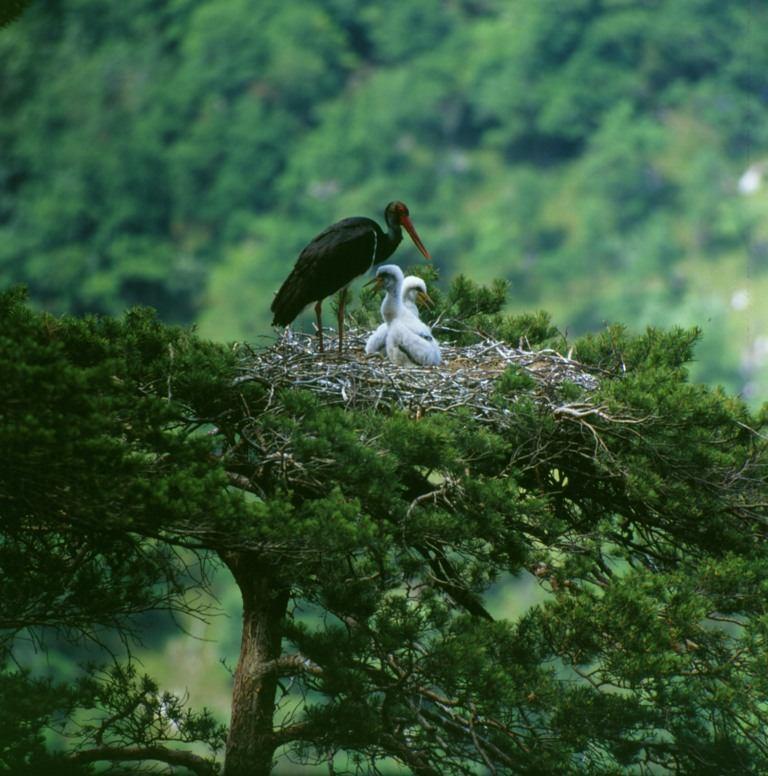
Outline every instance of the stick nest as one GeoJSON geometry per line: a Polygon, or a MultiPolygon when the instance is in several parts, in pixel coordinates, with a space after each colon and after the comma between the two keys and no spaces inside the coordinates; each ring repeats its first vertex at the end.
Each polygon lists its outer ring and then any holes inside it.
{"type": "Polygon", "coordinates": [[[579,400],[569,405],[574,411],[590,406],[589,397],[584,395],[598,386],[598,379],[581,364],[551,349],[532,350],[481,337],[476,344],[461,347],[441,341],[442,364],[436,367],[396,366],[384,356],[367,356],[364,349],[368,333],[353,329],[345,331],[344,351],[339,355],[335,338],[331,332],[325,336],[325,353],[318,352],[316,336],[289,330],[271,347],[257,350],[247,345],[240,345],[241,360],[237,382],[258,381],[268,386],[272,392],[285,388],[301,388],[315,393],[328,403],[356,409],[371,409],[387,412],[397,408],[418,417],[433,412],[449,412],[465,407],[476,420],[485,423],[509,422],[511,408],[495,398],[495,383],[511,366],[531,377],[525,395],[556,410],[563,410],[563,399],[558,397],[558,387],[567,382],[584,388],[579,400]]]}

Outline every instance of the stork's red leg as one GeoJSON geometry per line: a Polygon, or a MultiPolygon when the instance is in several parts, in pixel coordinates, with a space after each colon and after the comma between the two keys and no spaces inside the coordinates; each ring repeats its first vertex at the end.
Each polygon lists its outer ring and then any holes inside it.
{"type": "Polygon", "coordinates": [[[347,287],[343,287],[339,293],[338,316],[338,348],[340,355],[342,351],[344,320],[344,312],[347,293],[347,287]]]}
{"type": "Polygon", "coordinates": [[[324,352],[323,337],[322,323],[321,310],[322,304],[322,300],[319,300],[315,306],[315,310],[317,322],[317,331],[319,343],[319,352],[324,352]]]}

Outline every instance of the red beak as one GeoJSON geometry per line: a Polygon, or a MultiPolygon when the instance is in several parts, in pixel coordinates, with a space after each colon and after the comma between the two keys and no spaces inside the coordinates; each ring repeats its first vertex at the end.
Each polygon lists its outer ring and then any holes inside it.
{"type": "Polygon", "coordinates": [[[412,239],[414,243],[427,260],[431,259],[430,255],[423,244],[416,231],[410,219],[407,215],[402,215],[400,218],[400,222],[407,231],[412,239]]]}

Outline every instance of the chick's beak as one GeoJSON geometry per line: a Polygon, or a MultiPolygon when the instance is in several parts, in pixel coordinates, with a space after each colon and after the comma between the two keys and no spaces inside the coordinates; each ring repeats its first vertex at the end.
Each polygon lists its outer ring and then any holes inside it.
{"type": "Polygon", "coordinates": [[[433,301],[426,292],[419,291],[417,294],[417,301],[423,305],[428,308],[432,308],[434,305],[433,301]]]}

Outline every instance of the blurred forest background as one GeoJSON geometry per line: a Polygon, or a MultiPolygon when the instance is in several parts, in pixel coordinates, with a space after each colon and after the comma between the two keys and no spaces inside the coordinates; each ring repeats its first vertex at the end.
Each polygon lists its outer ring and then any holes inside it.
{"type": "MultiPolygon", "coordinates": [[[[144,0],[114,4],[95,0],[37,0],[0,38],[0,284],[27,283],[37,304],[54,311],[119,313],[134,303],[156,306],[166,322],[198,323],[202,334],[219,340],[269,335],[269,302],[302,246],[327,224],[351,214],[381,218],[386,202],[404,199],[444,281],[461,272],[481,281],[506,278],[514,311],[547,308],[560,328],[574,335],[618,319],[634,328],[680,322],[704,327],[695,376],[758,400],[768,392],[768,124],[768,5],[754,0],[436,0],[377,2],[354,0],[144,0]]],[[[396,257],[406,266],[418,256],[407,243],[396,257]]]]}
{"type": "MultiPolygon", "coordinates": [[[[404,199],[445,283],[460,272],[478,281],[508,279],[511,311],[546,309],[569,337],[617,320],[636,330],[648,325],[697,324],[705,331],[693,377],[725,386],[757,404],[768,395],[768,136],[768,5],[757,0],[516,0],[133,0],[36,0],[16,23],[0,30],[0,286],[27,283],[33,303],[55,312],[118,314],[137,302],[157,307],[164,321],[197,325],[204,336],[222,340],[271,336],[269,303],[300,249],[323,227],[344,216],[367,215],[381,221],[388,200],[404,199]]],[[[182,683],[209,682],[212,662],[237,656],[235,619],[194,632],[215,641],[192,644],[185,638],[165,643],[182,683]]],[[[405,266],[418,260],[408,240],[395,258],[405,266]]],[[[226,584],[221,585],[224,609],[237,609],[226,584]]],[[[204,686],[204,702],[216,706],[214,692],[204,686]]]]}

